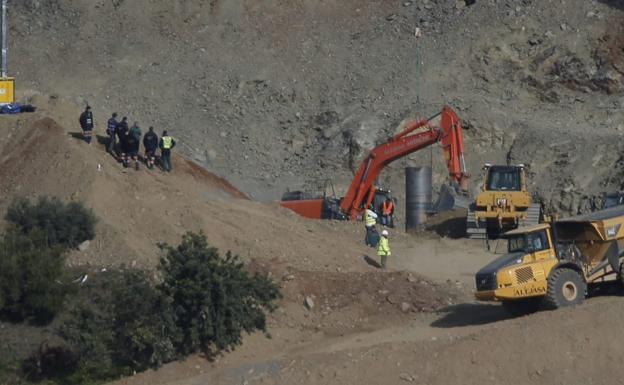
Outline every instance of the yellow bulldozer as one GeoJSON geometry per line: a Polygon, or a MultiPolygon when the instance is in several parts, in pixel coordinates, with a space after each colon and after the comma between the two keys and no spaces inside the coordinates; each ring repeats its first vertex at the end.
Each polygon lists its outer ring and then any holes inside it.
{"type": "Polygon", "coordinates": [[[501,301],[506,308],[516,313],[537,309],[542,306],[556,308],[579,304],[585,298],[588,286],[596,283],[616,280],[623,281],[624,239],[624,206],[618,206],[588,214],[517,229],[507,232],[508,253],[501,256],[482,268],[476,275],[476,299],[488,301],[501,301]]]}
{"type": "Polygon", "coordinates": [[[483,169],[485,174],[484,182],[476,199],[469,207],[466,223],[466,230],[468,238],[485,239],[496,238],[504,232],[518,227],[539,224],[541,216],[541,205],[532,201],[531,196],[527,190],[526,172],[524,164],[514,165],[493,165],[486,163],[483,169]]]}

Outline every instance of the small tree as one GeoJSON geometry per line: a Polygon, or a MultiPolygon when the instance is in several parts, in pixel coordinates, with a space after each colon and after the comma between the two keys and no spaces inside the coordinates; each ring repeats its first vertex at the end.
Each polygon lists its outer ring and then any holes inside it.
{"type": "Polygon", "coordinates": [[[278,286],[267,277],[247,272],[239,259],[228,252],[224,257],[219,256],[217,249],[208,246],[206,238],[203,234],[187,233],[178,247],[172,247],[164,243],[160,246],[167,254],[162,258],[159,268],[163,275],[163,281],[159,288],[164,294],[172,299],[177,325],[183,337],[179,350],[185,355],[200,350],[210,353],[232,348],[241,343],[241,335],[243,331],[250,333],[256,330],[266,331],[265,310],[274,311],[274,300],[280,297],[278,286]]]}
{"type": "Polygon", "coordinates": [[[68,305],[68,315],[60,329],[60,335],[68,344],[79,359],[76,372],[65,381],[73,383],[84,383],[99,379],[105,379],[158,366],[177,358],[175,349],[176,333],[172,311],[167,299],[161,295],[150,283],[146,273],[137,270],[121,271],[112,270],[90,277],[85,284],[81,285],[77,295],[68,305]]]}
{"type": "Polygon", "coordinates": [[[58,246],[48,247],[44,233],[40,230],[36,229],[27,234],[22,233],[18,228],[10,227],[0,239],[0,314],[11,321],[21,321],[27,319],[39,324],[48,323],[61,308],[68,288],[63,282],[65,277],[63,249],[58,246]]]}
{"type": "Polygon", "coordinates": [[[17,225],[24,233],[28,233],[37,228],[42,230],[47,240],[50,245],[60,245],[70,248],[76,248],[82,241],[94,239],[96,218],[92,211],[84,207],[81,203],[71,202],[66,204],[57,198],[50,198],[44,195],[34,204],[24,198],[15,199],[8,208],[5,219],[17,225]]]}

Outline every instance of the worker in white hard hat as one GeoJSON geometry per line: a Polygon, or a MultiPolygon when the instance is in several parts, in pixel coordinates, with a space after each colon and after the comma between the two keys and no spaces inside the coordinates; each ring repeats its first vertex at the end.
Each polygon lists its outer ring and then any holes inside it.
{"type": "Polygon", "coordinates": [[[380,257],[381,263],[381,268],[384,269],[386,268],[387,257],[391,255],[391,251],[389,245],[388,237],[389,235],[388,230],[384,229],[381,234],[381,237],[379,242],[377,252],[380,257]]]}

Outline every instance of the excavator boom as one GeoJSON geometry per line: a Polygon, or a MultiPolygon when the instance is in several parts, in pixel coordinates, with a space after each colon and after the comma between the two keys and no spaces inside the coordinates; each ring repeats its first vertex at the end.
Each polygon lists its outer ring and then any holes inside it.
{"type": "Polygon", "coordinates": [[[462,190],[467,191],[467,183],[469,176],[466,170],[464,155],[464,144],[461,124],[455,112],[450,107],[445,106],[442,111],[427,119],[412,122],[401,132],[370,151],[359,167],[347,192],[342,200],[324,198],[300,200],[281,201],[281,205],[294,211],[305,217],[338,219],[342,218],[355,219],[365,206],[371,203],[375,194],[375,181],[384,167],[395,160],[439,142],[442,147],[450,178],[458,183],[462,190]],[[440,122],[434,125],[434,120],[440,122]]]}
{"type": "Polygon", "coordinates": [[[463,190],[467,190],[467,183],[469,176],[465,167],[463,134],[461,124],[455,112],[446,105],[441,112],[429,118],[410,123],[403,131],[384,143],[372,149],[360,166],[340,206],[342,211],[353,220],[363,208],[372,202],[375,190],[374,183],[382,169],[393,161],[438,142],[441,143],[450,178],[458,183],[463,190]],[[439,117],[439,126],[433,126],[432,121],[439,117]],[[425,129],[415,133],[418,129],[425,129]]]}

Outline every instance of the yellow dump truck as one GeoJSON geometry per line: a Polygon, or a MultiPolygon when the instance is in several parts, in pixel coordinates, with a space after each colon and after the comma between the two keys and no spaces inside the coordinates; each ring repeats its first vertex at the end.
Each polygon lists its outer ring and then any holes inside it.
{"type": "Polygon", "coordinates": [[[542,307],[557,308],[581,303],[586,296],[587,286],[599,282],[618,280],[622,281],[622,262],[624,258],[624,205],[583,215],[527,227],[523,227],[504,233],[508,243],[508,253],[499,257],[478,271],[476,275],[476,298],[485,301],[500,301],[508,308],[513,311],[542,307]]]}

